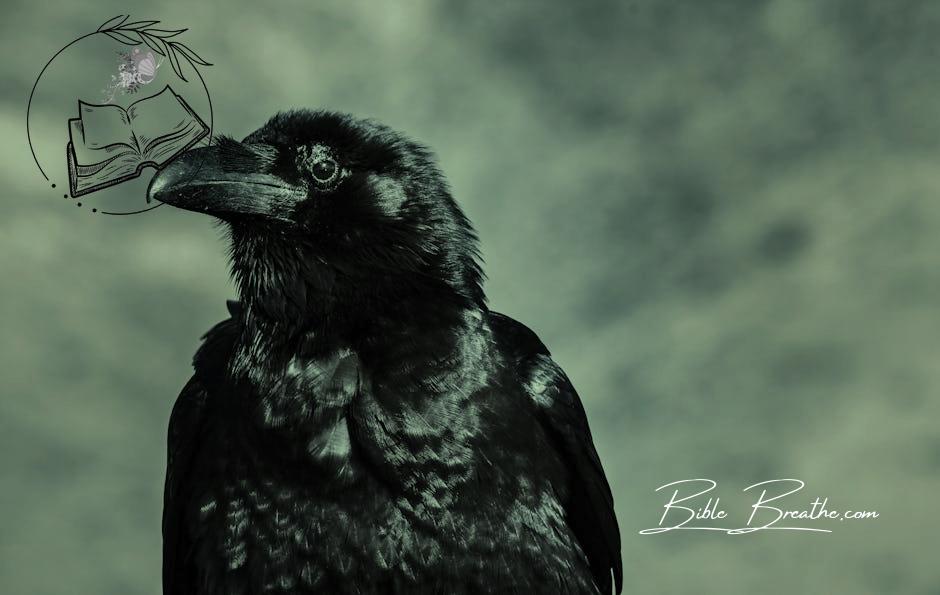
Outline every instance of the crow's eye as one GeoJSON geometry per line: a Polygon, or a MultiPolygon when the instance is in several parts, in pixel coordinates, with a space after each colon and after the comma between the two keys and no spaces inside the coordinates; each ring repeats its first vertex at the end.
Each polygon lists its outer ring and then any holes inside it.
{"type": "Polygon", "coordinates": [[[300,146],[297,155],[299,164],[303,170],[307,171],[314,184],[322,189],[332,189],[338,182],[343,172],[339,164],[328,147],[322,145],[300,146]]]}
{"type": "Polygon", "coordinates": [[[333,182],[339,171],[338,164],[331,157],[325,157],[313,162],[310,167],[310,171],[313,177],[319,182],[323,184],[327,184],[333,182]]]}

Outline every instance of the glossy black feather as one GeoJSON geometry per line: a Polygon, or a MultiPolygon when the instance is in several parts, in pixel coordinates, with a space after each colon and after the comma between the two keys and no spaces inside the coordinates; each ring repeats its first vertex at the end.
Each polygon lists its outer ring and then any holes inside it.
{"type": "Polygon", "coordinates": [[[613,497],[594,444],[581,401],[572,385],[562,370],[550,357],[550,352],[533,331],[521,323],[502,314],[490,312],[491,325],[502,339],[502,347],[514,356],[518,364],[518,374],[526,384],[527,392],[538,410],[543,423],[554,440],[558,455],[566,462],[571,473],[565,509],[571,526],[590,562],[594,578],[602,593],[610,592],[612,574],[616,593],[621,592],[623,580],[619,530],[613,504],[613,497]]]}
{"type": "Polygon", "coordinates": [[[195,373],[178,399],[170,424],[164,520],[164,592],[170,595],[276,593],[604,593],[622,589],[619,535],[610,491],[578,395],[537,336],[525,326],[485,307],[474,232],[452,198],[427,150],[380,125],[326,112],[302,112],[279,116],[242,143],[227,140],[223,149],[243,168],[257,163],[287,180],[304,175],[278,157],[300,142],[332,143],[352,174],[336,192],[312,194],[294,210],[295,225],[231,217],[233,271],[243,299],[230,305],[231,318],[211,329],[194,360],[195,373]],[[264,143],[265,163],[254,161],[255,143],[264,143]]]}
{"type": "MultiPolygon", "coordinates": [[[[164,592],[168,595],[179,595],[196,592],[196,579],[192,556],[193,537],[186,523],[184,506],[198,489],[200,482],[196,458],[208,436],[209,407],[207,386],[216,388],[224,382],[228,357],[237,338],[238,327],[235,319],[229,319],[217,325],[203,336],[204,343],[194,358],[196,373],[188,382],[177,399],[171,414],[168,431],[167,469],[165,485],[162,529],[164,546],[163,565],[164,592]]],[[[230,313],[237,317],[238,302],[228,302],[230,313]]]]}

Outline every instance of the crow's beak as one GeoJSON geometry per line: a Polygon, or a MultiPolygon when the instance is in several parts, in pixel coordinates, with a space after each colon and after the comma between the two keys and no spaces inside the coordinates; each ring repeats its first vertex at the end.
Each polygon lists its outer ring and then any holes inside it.
{"type": "Polygon", "coordinates": [[[182,209],[210,214],[225,219],[241,215],[252,215],[288,221],[294,206],[306,196],[305,189],[288,183],[277,176],[264,172],[264,160],[252,159],[250,153],[233,158],[214,146],[191,150],[182,154],[156,173],[149,185],[147,197],[182,209]]]}

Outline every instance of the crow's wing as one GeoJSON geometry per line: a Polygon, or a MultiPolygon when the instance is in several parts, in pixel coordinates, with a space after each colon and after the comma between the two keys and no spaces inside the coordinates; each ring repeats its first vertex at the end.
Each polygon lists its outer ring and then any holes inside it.
{"type": "Polygon", "coordinates": [[[184,387],[174,406],[169,423],[167,462],[162,529],[163,533],[163,583],[164,595],[184,595],[193,592],[195,581],[194,570],[191,563],[192,545],[186,525],[185,512],[191,487],[194,459],[199,450],[205,422],[208,395],[198,378],[194,376],[184,387]]]}
{"type": "Polygon", "coordinates": [[[620,536],[610,488],[596,450],[581,401],[572,385],[560,367],[551,359],[549,351],[533,331],[521,323],[501,314],[489,312],[490,325],[499,338],[499,342],[506,346],[518,361],[519,369],[526,381],[526,391],[537,411],[538,417],[569,469],[570,485],[560,492],[568,495],[567,501],[563,503],[569,525],[588,559],[595,582],[602,593],[608,594],[613,586],[618,594],[622,589],[622,566],[620,536]]]}
{"type": "Polygon", "coordinates": [[[199,480],[196,461],[207,434],[207,424],[211,416],[211,394],[218,391],[224,383],[223,378],[231,351],[239,329],[239,306],[237,302],[229,302],[228,307],[233,317],[216,325],[203,337],[204,342],[193,359],[195,374],[184,387],[174,406],[169,423],[168,436],[167,468],[165,485],[163,519],[163,583],[164,595],[193,595],[196,591],[196,575],[192,560],[193,546],[185,512],[190,503],[195,482],[199,480]]]}

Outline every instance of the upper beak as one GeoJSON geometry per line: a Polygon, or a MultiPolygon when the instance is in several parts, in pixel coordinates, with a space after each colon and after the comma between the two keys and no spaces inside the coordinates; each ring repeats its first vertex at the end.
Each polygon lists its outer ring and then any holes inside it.
{"type": "Polygon", "coordinates": [[[179,156],[154,175],[148,188],[147,200],[153,199],[187,210],[206,213],[223,218],[236,215],[256,215],[288,221],[294,205],[306,196],[305,188],[289,184],[279,177],[265,172],[264,159],[252,159],[249,152],[234,159],[229,155],[223,155],[218,146],[190,150],[179,156]]]}

